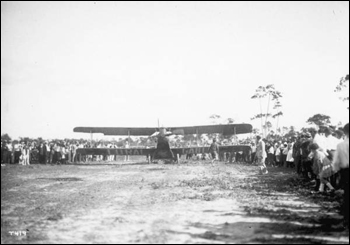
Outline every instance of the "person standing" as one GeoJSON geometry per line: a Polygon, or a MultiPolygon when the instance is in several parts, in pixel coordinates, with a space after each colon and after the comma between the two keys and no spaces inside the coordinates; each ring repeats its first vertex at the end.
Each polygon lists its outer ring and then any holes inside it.
{"type": "Polygon", "coordinates": [[[46,153],[45,165],[46,163],[50,163],[50,151],[51,151],[49,142],[47,141],[45,141],[46,153]]]}
{"type": "Polygon", "coordinates": [[[67,164],[66,148],[64,144],[61,144],[60,152],[61,158],[60,164],[67,164]]]}
{"type": "Polygon", "coordinates": [[[284,142],[283,146],[283,150],[281,151],[282,153],[282,165],[283,167],[287,167],[287,157],[289,149],[288,148],[288,143],[286,142],[284,142]]]}
{"type": "Polygon", "coordinates": [[[258,135],[256,138],[257,143],[256,156],[258,164],[259,169],[259,173],[262,174],[267,174],[268,172],[266,167],[265,162],[267,155],[265,148],[265,143],[262,139],[261,136],[258,135]]]}
{"type": "Polygon", "coordinates": [[[22,152],[23,160],[23,165],[30,165],[29,159],[30,151],[28,146],[26,145],[24,145],[21,151],[22,152]]]}
{"type": "Polygon", "coordinates": [[[294,144],[293,142],[289,142],[288,145],[288,150],[286,159],[286,163],[287,167],[289,167],[293,168],[294,166],[293,150],[293,146],[294,144]]]}
{"type": "Polygon", "coordinates": [[[11,149],[13,149],[9,147],[11,147],[10,141],[8,141],[4,143],[4,148],[3,163],[11,163],[11,149]]]}
{"type": "Polygon", "coordinates": [[[281,157],[280,142],[276,142],[275,145],[275,159],[276,165],[277,167],[281,167],[281,157]]]}
{"type": "Polygon", "coordinates": [[[66,146],[66,150],[68,163],[71,163],[71,155],[72,157],[71,150],[71,142],[67,142],[66,146]]]}
{"type": "Polygon", "coordinates": [[[299,176],[301,173],[301,141],[302,136],[299,136],[296,140],[296,141],[293,146],[293,153],[292,157],[294,158],[294,163],[296,168],[296,172],[299,176]]]}
{"type": "MultiPolygon", "coordinates": [[[[14,145],[14,162],[15,164],[19,163],[19,158],[21,154],[21,144],[18,142],[17,141],[14,145]]],[[[25,142],[22,142],[22,147],[24,143],[25,142]]]]}
{"type": "Polygon", "coordinates": [[[251,145],[251,163],[255,163],[256,153],[256,148],[255,143],[252,142],[251,145]]]}
{"type": "Polygon", "coordinates": [[[2,140],[1,142],[1,164],[4,163],[4,158],[5,144],[2,140]]]}
{"type": "Polygon", "coordinates": [[[53,141],[50,145],[50,158],[49,162],[50,164],[54,163],[55,149],[55,147],[56,143],[54,142],[53,141]]]}
{"type": "MultiPolygon", "coordinates": [[[[125,142],[125,146],[123,146],[127,149],[131,148],[130,147],[129,142],[127,139],[125,142]]],[[[129,161],[129,155],[127,155],[129,154],[125,155],[125,160],[123,161],[129,161]]]]}
{"type": "Polygon", "coordinates": [[[11,142],[9,148],[11,152],[10,156],[11,158],[10,163],[14,164],[15,162],[15,149],[14,144],[15,146],[15,141],[13,142],[11,142]]]}
{"type": "Polygon", "coordinates": [[[77,147],[76,143],[77,145],[76,141],[75,144],[73,141],[73,144],[71,146],[72,159],[72,163],[73,163],[77,160],[75,158],[76,154],[77,147]]]}
{"type": "Polygon", "coordinates": [[[57,142],[54,147],[54,158],[53,163],[56,164],[60,164],[61,162],[61,149],[60,144],[61,143],[57,142]]]}
{"type": "Polygon", "coordinates": [[[317,187],[319,192],[324,192],[325,185],[326,186],[332,191],[334,191],[334,189],[330,182],[326,179],[330,176],[325,176],[324,171],[324,170],[332,164],[325,154],[325,152],[319,148],[319,146],[315,143],[311,143],[313,144],[310,144],[309,148],[313,154],[313,171],[316,176],[316,189],[317,187]]]}
{"type": "Polygon", "coordinates": [[[212,158],[212,163],[216,160],[218,160],[219,154],[219,147],[217,143],[216,142],[216,138],[214,138],[212,143],[210,147],[209,148],[209,153],[211,154],[212,158]]]}
{"type": "Polygon", "coordinates": [[[268,164],[270,164],[270,166],[275,167],[275,161],[274,157],[275,153],[275,149],[273,144],[274,143],[270,142],[267,147],[268,147],[268,154],[267,152],[268,158],[268,164]]]}
{"type": "MultiPolygon", "coordinates": [[[[327,147],[326,139],[323,135],[319,134],[321,133],[321,130],[317,130],[314,128],[309,129],[309,131],[311,133],[312,139],[312,143],[316,143],[319,147],[319,150],[323,151],[326,155],[328,157],[327,147]]],[[[310,152],[309,158],[313,158],[312,152],[311,154],[310,152]]]]}
{"type": "Polygon", "coordinates": [[[338,172],[339,170],[341,177],[341,185],[344,190],[344,201],[342,205],[342,212],[344,216],[344,226],[348,228],[349,222],[349,125],[348,123],[344,126],[343,130],[345,135],[345,137],[344,141],[338,144],[335,152],[332,164],[332,168],[334,172],[338,172]]]}
{"type": "Polygon", "coordinates": [[[45,164],[46,162],[46,145],[42,142],[41,142],[38,151],[39,149],[39,163],[41,164],[45,164]]]}

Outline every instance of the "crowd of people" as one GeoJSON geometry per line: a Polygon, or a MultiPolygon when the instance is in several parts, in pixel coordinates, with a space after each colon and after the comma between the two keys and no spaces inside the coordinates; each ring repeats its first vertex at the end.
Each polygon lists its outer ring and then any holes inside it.
{"type": "MultiPolygon", "coordinates": [[[[1,141],[1,163],[29,165],[30,163],[51,164],[58,164],[73,163],[82,160],[81,157],[77,153],[77,148],[119,148],[115,142],[98,142],[91,144],[88,140],[72,141],[61,141],[57,140],[53,141],[39,140],[41,141],[33,140],[27,142],[15,140],[7,140],[5,141],[1,141]]],[[[111,160],[109,155],[102,160],[111,160]]],[[[125,145],[127,146],[127,142],[125,145]]]]}
{"type": "MultiPolygon", "coordinates": [[[[297,132],[291,137],[283,140],[261,139],[261,137],[257,136],[257,141],[251,145],[251,158],[253,163],[262,164],[258,161],[263,161],[264,166],[277,167],[294,168],[298,175],[313,179],[318,176],[322,166],[330,166],[332,161],[334,158],[338,144],[342,143],[347,138],[346,134],[348,123],[342,130],[340,129],[335,130],[330,127],[324,127],[318,130],[311,128],[308,131],[299,133],[297,132]],[[259,160],[259,156],[263,160],[259,160]]],[[[335,179],[331,181],[337,181],[335,179]]]]}
{"type": "Polygon", "coordinates": [[[297,134],[285,142],[267,140],[257,136],[256,144],[252,144],[253,163],[258,164],[260,174],[268,174],[267,166],[274,167],[286,167],[294,168],[297,174],[306,179],[314,183],[314,193],[333,193],[338,189],[344,191],[344,202],[342,206],[342,211],[345,218],[345,226],[348,227],[349,215],[349,147],[349,124],[347,124],[341,129],[336,130],[331,127],[324,127],[318,130],[314,128],[310,128],[308,132],[297,134]]]}
{"type": "MultiPolygon", "coordinates": [[[[209,152],[199,159],[223,160],[244,161],[259,165],[259,174],[268,174],[267,167],[275,167],[294,168],[297,174],[306,179],[315,183],[315,192],[331,193],[340,188],[345,190],[345,209],[343,209],[348,223],[348,189],[349,145],[349,124],[347,124],[341,129],[335,129],[331,127],[324,127],[318,130],[311,128],[307,131],[296,133],[292,137],[275,139],[272,137],[264,138],[257,136],[255,142],[245,140],[242,144],[250,144],[250,152],[237,152],[232,155],[226,152],[220,152],[220,145],[227,145],[227,143],[219,142],[214,138],[209,148],[209,152]]],[[[1,163],[29,165],[30,163],[51,164],[61,164],[72,163],[80,161],[112,161],[116,160],[114,155],[90,156],[77,155],[77,149],[82,148],[130,148],[128,140],[123,141],[121,145],[114,142],[102,141],[90,142],[87,140],[73,141],[75,140],[57,141],[33,140],[28,142],[22,141],[1,140],[1,163]]],[[[195,157],[199,160],[198,156],[186,156],[186,160],[195,157]]],[[[128,155],[124,160],[129,160],[128,155]]],[[[209,146],[208,142],[205,146],[209,146]]]]}

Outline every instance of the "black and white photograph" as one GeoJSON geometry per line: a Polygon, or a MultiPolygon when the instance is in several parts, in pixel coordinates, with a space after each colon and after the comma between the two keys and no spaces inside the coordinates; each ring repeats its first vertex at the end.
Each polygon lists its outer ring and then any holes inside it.
{"type": "Polygon", "coordinates": [[[1,244],[349,244],[349,1],[236,1],[1,1],[1,244]]]}

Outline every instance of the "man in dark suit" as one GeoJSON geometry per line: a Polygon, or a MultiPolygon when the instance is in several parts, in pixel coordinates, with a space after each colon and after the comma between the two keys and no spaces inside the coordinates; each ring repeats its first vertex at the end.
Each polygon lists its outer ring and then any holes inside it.
{"type": "Polygon", "coordinates": [[[46,155],[47,151],[46,144],[47,143],[41,142],[38,148],[39,152],[39,163],[44,164],[46,164],[46,155]]]}

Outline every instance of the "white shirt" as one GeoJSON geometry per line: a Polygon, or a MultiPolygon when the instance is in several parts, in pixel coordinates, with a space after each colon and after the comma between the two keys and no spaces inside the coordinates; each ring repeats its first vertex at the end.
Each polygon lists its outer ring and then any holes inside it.
{"type": "Polygon", "coordinates": [[[20,147],[22,146],[19,144],[15,144],[14,147],[15,151],[19,151],[22,149],[20,147]]]}
{"type": "Polygon", "coordinates": [[[279,156],[281,154],[280,147],[277,147],[275,154],[277,156],[279,156]]]}
{"type": "Polygon", "coordinates": [[[288,150],[287,157],[286,161],[289,162],[293,162],[294,161],[293,154],[293,149],[291,148],[288,150]]]}
{"type": "Polygon", "coordinates": [[[27,148],[25,149],[24,147],[21,151],[24,157],[25,156],[29,156],[29,154],[30,150],[27,148]]]}
{"type": "Polygon", "coordinates": [[[254,145],[255,146],[251,146],[252,152],[253,153],[257,152],[256,151],[256,146],[254,145]]]}
{"type": "Polygon", "coordinates": [[[267,156],[265,149],[265,143],[264,141],[260,139],[257,144],[257,146],[256,153],[257,157],[261,157],[266,158],[267,156]]]}
{"type": "Polygon", "coordinates": [[[325,152],[326,152],[327,148],[326,137],[323,136],[319,134],[316,134],[313,140],[313,143],[319,144],[317,145],[322,149],[319,149],[325,152]]]}
{"type": "Polygon", "coordinates": [[[324,139],[326,139],[326,150],[335,150],[337,149],[337,145],[343,141],[331,135],[330,135],[324,139]]]}
{"type": "Polygon", "coordinates": [[[334,171],[336,172],[340,170],[340,169],[349,168],[349,138],[346,138],[345,140],[337,145],[337,148],[334,157],[332,165],[334,171]]]}

